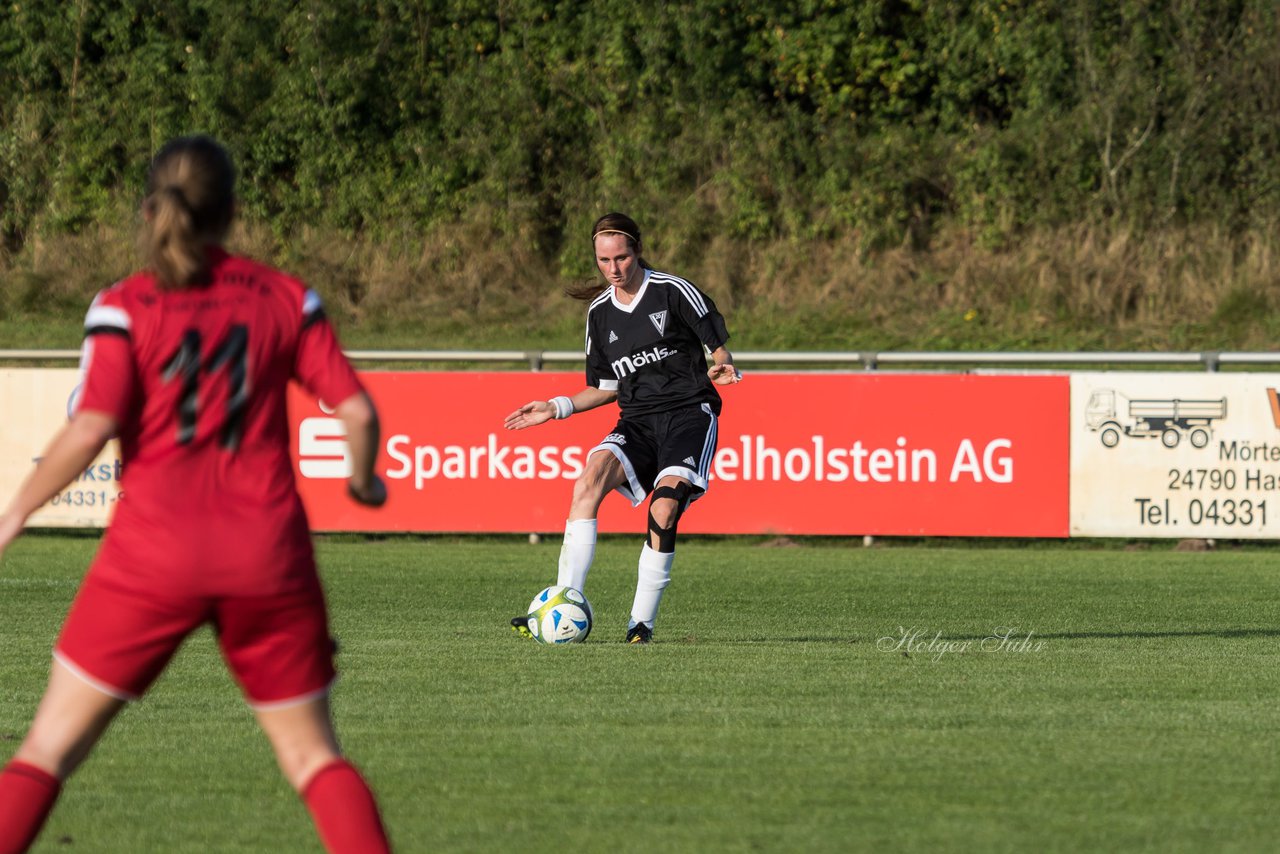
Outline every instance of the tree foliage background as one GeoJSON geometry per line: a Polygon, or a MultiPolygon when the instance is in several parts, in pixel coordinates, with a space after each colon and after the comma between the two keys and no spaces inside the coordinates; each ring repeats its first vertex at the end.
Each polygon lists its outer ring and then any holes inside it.
{"type": "Polygon", "coordinates": [[[1094,224],[1138,234],[1208,222],[1230,235],[1270,229],[1280,217],[1280,30],[1271,0],[977,0],[961,4],[913,0],[710,0],[657,4],[604,0],[264,0],[238,8],[218,0],[112,3],[93,0],[18,0],[0,7],[0,230],[4,251],[15,257],[37,236],[73,233],[135,207],[147,158],[167,138],[196,131],[212,133],[231,147],[242,173],[243,212],[283,239],[309,228],[395,243],[456,223],[481,222],[569,275],[591,271],[580,237],[599,213],[618,207],[665,233],[668,256],[690,264],[716,244],[853,240],[863,253],[894,246],[926,250],[941,233],[961,228],[979,245],[997,251],[1038,230],[1094,224]]]}

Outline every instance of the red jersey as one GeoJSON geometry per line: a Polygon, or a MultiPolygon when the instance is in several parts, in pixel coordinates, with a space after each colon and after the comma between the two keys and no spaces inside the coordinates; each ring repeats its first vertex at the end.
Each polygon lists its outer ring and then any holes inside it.
{"type": "Polygon", "coordinates": [[[295,484],[289,446],[285,388],[292,378],[327,404],[336,405],[363,390],[312,290],[272,267],[212,249],[210,284],[174,290],[158,289],[153,273],[141,272],[99,293],[87,313],[81,387],[76,408],[107,413],[119,421],[123,491],[93,571],[101,577],[132,588],[202,596],[272,595],[296,589],[314,578],[314,565],[308,524],[295,484]]]}

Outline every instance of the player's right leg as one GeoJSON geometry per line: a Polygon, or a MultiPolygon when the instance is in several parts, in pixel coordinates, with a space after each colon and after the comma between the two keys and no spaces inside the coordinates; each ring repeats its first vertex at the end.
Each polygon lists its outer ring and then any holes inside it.
{"type": "Polygon", "coordinates": [[[389,852],[390,847],[373,793],[357,769],[341,757],[332,723],[327,694],[277,708],[259,708],[254,712],[273,749],[282,773],[305,802],[326,850],[333,854],[389,852]]]}
{"type": "MultiPolygon", "coordinates": [[[[575,482],[564,538],[558,560],[557,585],[571,587],[583,592],[594,555],[597,538],[597,517],[600,505],[606,495],[628,482],[628,475],[623,464],[615,454],[598,447],[588,458],[582,473],[575,482]]],[[[518,615],[511,620],[512,629],[523,636],[530,636],[526,615],[518,615]]]]}
{"type": "Polygon", "coordinates": [[[84,761],[125,701],[90,684],[59,661],[54,661],[47,689],[40,703],[28,734],[12,759],[0,773],[0,854],[19,854],[32,844],[57,800],[62,782],[84,761]]]}
{"type": "Polygon", "coordinates": [[[154,595],[144,596],[103,579],[112,570],[98,558],[80,586],[57,641],[49,683],[26,738],[0,778],[0,852],[23,851],[36,834],[57,797],[59,784],[82,763],[125,702],[143,695],[190,631],[204,620],[205,609],[199,600],[169,599],[154,595]]]}
{"type": "Polygon", "coordinates": [[[583,472],[576,481],[558,566],[557,584],[582,591],[593,559],[597,536],[597,515],[604,497],[628,481],[627,474],[622,463],[615,455],[604,450],[597,450],[589,456],[583,472]]]}

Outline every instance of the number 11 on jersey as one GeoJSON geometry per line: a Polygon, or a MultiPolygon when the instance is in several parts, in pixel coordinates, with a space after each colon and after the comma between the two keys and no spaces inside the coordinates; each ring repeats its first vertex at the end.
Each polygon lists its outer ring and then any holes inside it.
{"type": "Polygon", "coordinates": [[[202,335],[199,329],[188,329],[183,333],[182,342],[163,367],[162,378],[165,383],[181,379],[181,388],[177,404],[177,442],[181,445],[189,444],[195,437],[199,403],[198,394],[200,373],[211,374],[224,368],[228,370],[229,390],[219,442],[222,447],[234,451],[238,446],[243,430],[244,413],[250,397],[247,370],[248,344],[248,326],[241,324],[232,326],[206,360],[201,359],[202,335]]]}

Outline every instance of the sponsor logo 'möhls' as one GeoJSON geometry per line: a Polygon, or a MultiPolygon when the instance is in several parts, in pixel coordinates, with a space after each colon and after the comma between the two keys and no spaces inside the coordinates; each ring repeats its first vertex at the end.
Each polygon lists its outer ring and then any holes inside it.
{"type": "Polygon", "coordinates": [[[622,379],[646,365],[655,363],[676,354],[677,350],[663,346],[658,346],[649,350],[622,357],[611,364],[612,369],[618,379],[622,379]]]}

